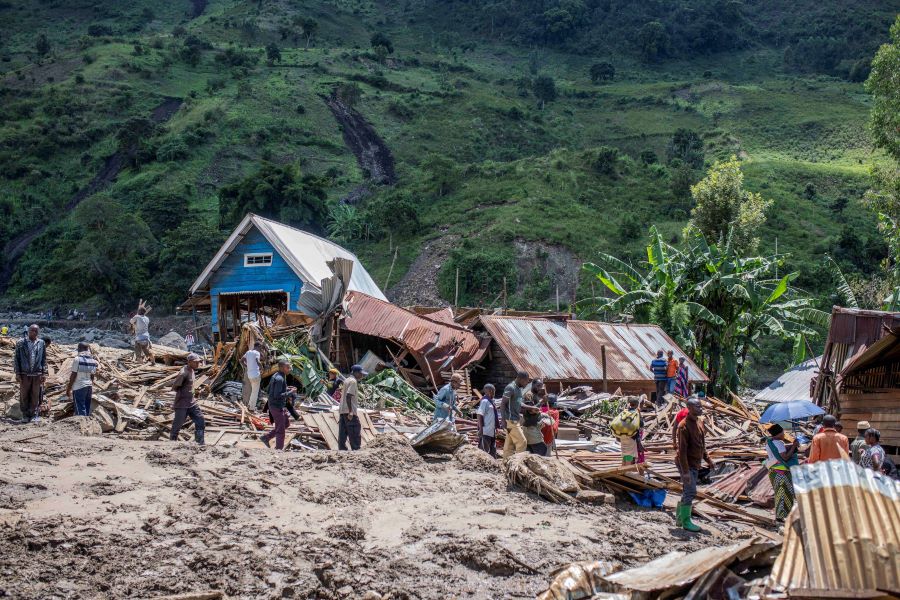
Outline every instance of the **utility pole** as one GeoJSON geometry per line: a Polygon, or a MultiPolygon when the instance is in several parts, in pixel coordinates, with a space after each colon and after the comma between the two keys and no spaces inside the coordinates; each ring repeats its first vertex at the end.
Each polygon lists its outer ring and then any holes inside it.
{"type": "Polygon", "coordinates": [[[454,306],[458,306],[459,288],[459,268],[456,269],[455,286],[455,293],[454,306]]]}
{"type": "Polygon", "coordinates": [[[505,275],[503,278],[503,290],[502,297],[503,295],[502,308],[502,314],[506,314],[507,306],[507,279],[505,275]]]}
{"type": "Polygon", "coordinates": [[[556,312],[558,313],[560,310],[559,288],[558,284],[557,283],[556,288],[556,312]]]}

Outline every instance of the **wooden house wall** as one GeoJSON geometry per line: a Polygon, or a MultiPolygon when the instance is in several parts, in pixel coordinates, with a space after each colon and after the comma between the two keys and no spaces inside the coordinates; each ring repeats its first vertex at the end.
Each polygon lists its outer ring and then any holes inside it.
{"type": "MultiPolygon", "coordinates": [[[[472,370],[472,384],[480,389],[484,384],[489,382],[494,384],[499,396],[507,384],[515,379],[517,370],[496,340],[492,340],[490,345],[488,354],[481,364],[483,368],[472,370]]],[[[656,389],[653,380],[631,381],[610,381],[606,382],[609,393],[613,393],[617,388],[621,388],[624,394],[635,395],[645,393],[649,396],[656,389]]],[[[603,392],[603,381],[555,380],[545,380],[545,384],[550,393],[558,393],[566,389],[578,386],[589,385],[594,391],[603,392]]],[[[533,377],[541,374],[528,374],[533,377]]]]}
{"type": "Polygon", "coordinates": [[[853,374],[842,383],[839,395],[840,417],[846,429],[853,430],[857,421],[866,420],[881,433],[881,445],[900,447],[900,363],[891,362],[879,364],[853,374]]]}
{"type": "Polygon", "coordinates": [[[211,276],[210,280],[212,323],[214,332],[218,334],[218,325],[216,315],[218,315],[218,294],[225,292],[248,292],[268,290],[282,290],[289,294],[289,309],[296,309],[297,303],[302,286],[302,282],[287,263],[258,230],[252,229],[211,276]],[[244,267],[244,255],[251,253],[266,253],[271,252],[273,256],[272,265],[244,267]]]}

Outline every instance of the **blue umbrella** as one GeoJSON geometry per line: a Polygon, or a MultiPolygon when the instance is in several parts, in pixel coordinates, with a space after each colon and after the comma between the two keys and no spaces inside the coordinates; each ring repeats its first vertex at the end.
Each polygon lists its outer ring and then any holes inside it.
{"type": "Polygon", "coordinates": [[[794,401],[773,404],[766,409],[760,418],[760,422],[765,423],[788,421],[797,420],[826,413],[822,408],[809,401],[802,400],[794,401]]]}

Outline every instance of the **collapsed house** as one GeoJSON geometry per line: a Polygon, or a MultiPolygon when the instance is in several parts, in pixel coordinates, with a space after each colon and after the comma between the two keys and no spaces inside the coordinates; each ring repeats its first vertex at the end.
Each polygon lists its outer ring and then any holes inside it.
{"type": "Polygon", "coordinates": [[[813,396],[816,403],[845,421],[847,426],[853,422],[865,420],[881,431],[881,445],[900,447],[900,346],[897,341],[900,334],[900,313],[834,307],[828,336],[813,396]]]}
{"type": "Polygon", "coordinates": [[[649,365],[659,350],[672,350],[676,358],[685,357],[691,383],[705,384],[709,378],[662,329],[655,325],[615,324],[561,318],[557,319],[487,315],[482,315],[476,328],[482,328],[492,337],[485,369],[473,377],[477,381],[508,382],[515,378],[517,371],[526,371],[532,378],[541,377],[550,391],[559,391],[571,387],[587,385],[597,391],[621,389],[624,394],[647,394],[649,398],[655,391],[654,377],[649,365]]]}
{"type": "Polygon", "coordinates": [[[446,319],[436,320],[399,307],[365,293],[349,291],[344,299],[343,317],[340,322],[341,335],[337,342],[335,352],[338,364],[351,365],[359,362],[371,371],[386,365],[392,366],[406,379],[420,388],[438,388],[448,380],[452,371],[465,369],[480,362],[485,355],[489,341],[486,337],[479,337],[471,330],[446,319]]]}
{"type": "Polygon", "coordinates": [[[386,300],[380,289],[354,254],[334,243],[307,232],[250,213],[246,215],[191,286],[189,299],[179,307],[182,311],[211,312],[211,326],[214,340],[238,339],[242,322],[257,321],[271,325],[283,312],[303,310],[301,294],[306,291],[321,292],[325,281],[335,277],[334,262],[341,259],[351,263],[346,289],[359,291],[382,300],[386,300]]]}

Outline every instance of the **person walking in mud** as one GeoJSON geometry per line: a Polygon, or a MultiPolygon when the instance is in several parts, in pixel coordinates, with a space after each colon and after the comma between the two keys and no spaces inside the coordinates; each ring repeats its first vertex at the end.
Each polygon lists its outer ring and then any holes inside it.
{"type": "Polygon", "coordinates": [[[344,381],[339,411],[338,450],[347,450],[346,445],[349,439],[350,450],[359,450],[361,446],[361,423],[357,413],[358,407],[358,382],[369,374],[359,364],[351,366],[351,376],[344,381]]]}
{"type": "Polygon", "coordinates": [[[296,388],[287,385],[287,377],[292,368],[291,364],[287,359],[278,360],[278,371],[272,376],[268,390],[268,410],[274,427],[271,431],[259,438],[269,448],[272,437],[275,437],[275,450],[283,450],[286,430],[289,425],[289,419],[288,402],[291,395],[296,394],[296,388]]]}
{"type": "Polygon", "coordinates": [[[519,371],[515,380],[509,383],[504,390],[500,407],[506,426],[506,438],[504,442],[503,457],[506,458],[517,453],[523,452],[528,448],[521,422],[522,416],[522,410],[525,388],[529,382],[529,375],[523,371],[519,371]]]}
{"type": "Polygon", "coordinates": [[[43,387],[48,374],[45,342],[39,337],[40,329],[37,324],[33,324],[27,328],[27,335],[16,343],[14,355],[14,369],[17,382],[20,386],[20,406],[22,417],[22,422],[36,422],[40,420],[39,413],[43,387]]]}
{"type": "Polygon", "coordinates": [[[692,522],[692,503],[696,495],[699,472],[703,459],[707,462],[712,471],[714,464],[706,449],[705,440],[705,434],[701,418],[703,411],[699,398],[692,398],[687,401],[688,414],[678,425],[677,461],[683,488],[682,497],[676,508],[676,523],[687,531],[697,532],[701,529],[692,522]]]}
{"type": "Polygon", "coordinates": [[[189,416],[193,422],[195,433],[195,442],[204,445],[205,419],[193,393],[193,388],[195,377],[195,371],[200,365],[200,357],[194,353],[190,353],[187,357],[187,363],[179,373],[173,383],[172,388],[175,393],[174,410],[174,419],[171,427],[170,440],[176,441],[181,428],[189,416]]]}

